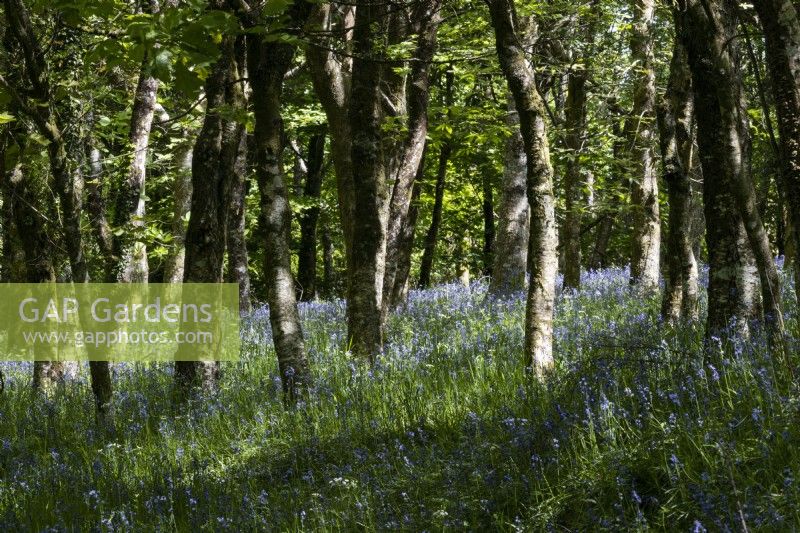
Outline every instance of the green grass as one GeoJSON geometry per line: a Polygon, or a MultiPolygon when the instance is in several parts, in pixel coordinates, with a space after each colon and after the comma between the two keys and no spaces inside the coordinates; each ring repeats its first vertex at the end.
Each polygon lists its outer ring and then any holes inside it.
{"type": "MultiPolygon", "coordinates": [[[[167,365],[116,365],[116,433],[113,438],[97,432],[85,371],[48,399],[29,391],[29,367],[6,364],[7,389],[0,399],[0,529],[67,530],[352,530],[356,529],[643,530],[793,529],[800,527],[798,496],[800,389],[754,334],[754,340],[730,342],[705,358],[700,328],[671,329],[657,321],[658,302],[630,294],[623,271],[608,271],[586,278],[584,292],[559,299],[556,324],[557,370],[546,383],[537,383],[522,370],[523,301],[489,302],[480,283],[470,290],[449,286],[413,295],[409,307],[390,319],[388,352],[373,369],[355,363],[342,351],[344,318],[341,302],[304,306],[305,331],[314,371],[314,388],[306,404],[290,412],[283,408],[266,315],[259,311],[245,324],[243,361],[224,366],[220,390],[212,397],[199,399],[192,409],[176,411],[170,403],[172,379],[167,365]]],[[[794,363],[797,359],[797,322],[793,303],[788,312],[794,363]]]]}

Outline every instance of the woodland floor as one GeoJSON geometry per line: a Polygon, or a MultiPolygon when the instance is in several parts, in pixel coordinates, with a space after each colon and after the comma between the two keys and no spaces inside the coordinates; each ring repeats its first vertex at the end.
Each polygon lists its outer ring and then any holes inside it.
{"type": "MultiPolygon", "coordinates": [[[[657,299],[645,300],[631,293],[624,270],[607,270],[584,276],[582,292],[559,297],[556,315],[556,373],[542,386],[523,373],[522,355],[524,299],[488,302],[484,283],[467,288],[450,285],[412,294],[407,308],[390,319],[388,352],[372,370],[353,363],[342,350],[345,323],[343,302],[306,304],[302,308],[315,385],[306,404],[288,412],[282,405],[266,310],[256,311],[243,327],[244,353],[241,362],[224,365],[220,391],[183,413],[170,406],[171,372],[169,365],[115,365],[116,434],[110,437],[97,431],[85,369],[50,399],[34,396],[29,387],[30,364],[2,364],[7,387],[0,399],[0,530],[323,530],[386,529],[617,530],[800,529],[800,389],[781,360],[773,360],[756,331],[751,340],[723,342],[705,358],[700,328],[673,329],[659,322],[657,299]]],[[[797,366],[800,334],[789,275],[784,284],[793,363],[797,366]]]]}

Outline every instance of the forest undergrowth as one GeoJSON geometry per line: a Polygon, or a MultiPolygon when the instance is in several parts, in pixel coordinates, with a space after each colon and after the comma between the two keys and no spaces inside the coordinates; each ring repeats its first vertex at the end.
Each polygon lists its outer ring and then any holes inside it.
{"type": "MultiPolygon", "coordinates": [[[[219,391],[178,412],[171,404],[172,368],[163,364],[115,364],[114,432],[98,430],[86,368],[48,398],[30,390],[31,363],[2,363],[7,385],[0,399],[0,530],[282,530],[599,530],[778,530],[800,528],[800,390],[783,358],[772,357],[758,330],[748,339],[716,339],[705,348],[700,325],[672,327],[659,320],[657,297],[643,298],[630,290],[626,270],[610,269],[584,275],[581,292],[560,294],[555,315],[555,372],[541,383],[522,370],[524,295],[501,301],[488,301],[485,284],[449,285],[412,293],[405,308],[389,319],[387,351],[371,369],[345,354],[344,302],[303,303],[301,307],[314,381],[306,401],[294,410],[284,409],[266,309],[259,309],[244,321],[242,361],[224,365],[219,391]]],[[[790,363],[797,365],[799,331],[791,275],[783,275],[790,363]]]]}

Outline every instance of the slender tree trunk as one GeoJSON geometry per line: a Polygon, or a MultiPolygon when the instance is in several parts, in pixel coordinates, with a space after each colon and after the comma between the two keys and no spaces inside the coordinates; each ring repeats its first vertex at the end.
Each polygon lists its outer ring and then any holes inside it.
{"type": "MultiPolygon", "coordinates": [[[[452,153],[452,139],[445,139],[441,146],[438,161],[434,195],[434,203],[431,218],[431,222],[425,237],[419,277],[419,287],[423,289],[430,287],[434,259],[442,217],[448,164],[452,153]]],[[[451,67],[445,73],[444,104],[448,111],[447,116],[451,118],[450,108],[453,104],[454,71],[451,67]]]]}
{"type": "Polygon", "coordinates": [[[164,281],[168,283],[181,283],[184,278],[185,246],[186,230],[186,219],[190,212],[192,193],[192,178],[193,148],[191,143],[187,142],[181,145],[176,153],[175,159],[176,163],[175,176],[172,186],[172,190],[174,206],[171,226],[172,244],[172,249],[165,262],[164,281]]]}
{"type": "Polygon", "coordinates": [[[669,219],[666,256],[667,266],[667,275],[665,279],[665,288],[662,300],[661,315],[666,321],[674,323],[679,321],[681,317],[683,294],[683,282],[681,274],[682,255],[685,251],[681,241],[686,237],[685,228],[681,226],[686,217],[685,202],[689,194],[689,189],[682,180],[685,175],[678,156],[675,135],[675,118],[669,105],[665,103],[658,108],[658,119],[661,141],[661,149],[664,168],[664,180],[667,186],[669,210],[669,219]]]}
{"type": "Polygon", "coordinates": [[[129,135],[129,147],[133,151],[126,178],[116,196],[115,226],[124,230],[115,243],[115,254],[120,262],[114,275],[116,281],[144,283],[148,280],[148,267],[146,245],[134,237],[144,227],[145,203],[145,187],[146,165],[150,135],[156,104],[156,97],[159,83],[149,72],[149,59],[145,58],[134,98],[129,135]]]}
{"type": "Polygon", "coordinates": [[[530,265],[531,269],[525,323],[525,353],[527,365],[532,368],[540,375],[552,368],[554,364],[552,351],[553,317],[555,294],[555,280],[557,272],[556,227],[553,188],[553,176],[547,136],[545,106],[536,88],[533,70],[529,64],[526,53],[519,45],[518,31],[513,21],[517,20],[513,0],[488,0],[500,65],[514,98],[527,158],[527,189],[531,212],[530,245],[530,265]]]}
{"type": "Polygon", "coordinates": [[[418,220],[419,208],[418,202],[421,192],[420,182],[424,171],[424,159],[420,165],[419,170],[412,193],[411,204],[408,214],[408,218],[401,234],[397,271],[394,282],[392,301],[399,305],[403,304],[407,301],[409,285],[409,280],[416,225],[418,220]]]}
{"type": "MultiPolygon", "coordinates": [[[[103,258],[106,262],[111,256],[110,251],[113,245],[113,237],[106,218],[105,207],[101,184],[103,171],[99,151],[94,143],[90,140],[86,145],[89,149],[88,158],[90,184],[87,193],[88,204],[87,209],[91,225],[96,237],[103,258]]],[[[90,361],[89,364],[91,385],[95,399],[97,411],[102,422],[112,422],[111,404],[113,389],[110,370],[110,363],[106,361],[90,361]]],[[[88,268],[83,280],[90,282],[88,268]]],[[[97,351],[97,348],[89,348],[90,355],[97,351]]],[[[77,194],[81,195],[80,186],[77,194]]]]}
{"type": "Polygon", "coordinates": [[[588,72],[583,66],[570,72],[568,82],[568,92],[566,104],[566,126],[565,145],[569,152],[565,177],[564,176],[565,214],[564,227],[562,231],[564,262],[564,287],[575,289],[580,288],[581,258],[581,229],[583,205],[586,197],[583,192],[581,156],[586,139],[586,113],[587,91],[586,87],[588,72]]]}
{"type": "Polygon", "coordinates": [[[490,172],[486,168],[478,169],[482,174],[482,191],[483,195],[482,202],[482,209],[484,230],[483,234],[484,238],[483,253],[483,274],[486,276],[492,276],[492,268],[494,261],[495,237],[494,208],[494,201],[493,186],[490,172]]]}
{"type": "MultiPolygon", "coordinates": [[[[265,267],[272,332],[282,380],[285,400],[292,404],[308,385],[309,373],[302,328],[297,305],[294,280],[291,269],[290,222],[291,215],[287,187],[282,169],[283,137],[283,120],[281,115],[283,80],[291,65],[295,50],[294,44],[279,42],[265,42],[259,34],[248,35],[248,74],[253,90],[253,108],[255,115],[255,161],[266,244],[265,267]]],[[[303,25],[310,14],[311,5],[302,0],[295,0],[288,10],[291,30],[303,25]]]]}
{"type": "MultiPolygon", "coordinates": [[[[331,152],[337,183],[338,204],[345,248],[346,265],[350,265],[352,261],[353,236],[355,215],[355,196],[353,179],[352,140],[349,117],[350,87],[351,68],[352,60],[347,56],[339,57],[332,50],[338,43],[324,41],[311,43],[306,49],[306,54],[310,67],[310,72],[315,92],[325,112],[330,131],[331,152]]],[[[338,26],[334,19],[334,4],[322,3],[314,8],[307,25],[317,35],[330,33],[344,42],[346,51],[351,49],[354,10],[344,6],[344,15],[338,26]]]]}
{"type": "Polygon", "coordinates": [[[323,271],[321,287],[321,295],[324,299],[328,299],[332,298],[334,294],[333,279],[333,245],[328,224],[323,223],[321,237],[323,253],[323,271]]]}
{"type": "Polygon", "coordinates": [[[778,121],[781,155],[781,183],[793,229],[794,267],[796,279],[795,288],[797,298],[800,303],[800,220],[800,23],[797,4],[789,0],[755,0],[754,4],[764,31],[767,61],[772,83],[778,121]]]}
{"type": "Polygon", "coordinates": [[[353,166],[353,181],[355,193],[355,215],[352,262],[349,269],[349,282],[347,302],[348,332],[349,346],[355,356],[373,360],[383,349],[383,327],[382,298],[385,267],[386,237],[382,213],[385,200],[386,167],[382,144],[382,64],[386,56],[381,40],[386,31],[381,30],[387,21],[387,5],[381,0],[358,0],[356,10],[354,32],[354,52],[350,117],[350,129],[352,133],[352,160],[360,163],[353,166]]]}
{"type": "Polygon", "coordinates": [[[589,12],[577,18],[578,26],[586,37],[586,46],[576,47],[570,57],[572,65],[568,75],[564,118],[566,131],[563,138],[568,154],[564,184],[565,207],[564,226],[561,230],[562,243],[560,242],[563,258],[564,287],[575,289],[580,288],[580,277],[583,260],[582,255],[582,236],[584,232],[581,228],[584,210],[592,209],[594,202],[594,178],[591,172],[584,168],[583,159],[588,138],[587,133],[587,103],[588,93],[587,84],[589,80],[595,51],[595,31],[596,25],[602,14],[600,1],[592,0],[589,12]]]}
{"type": "MultiPolygon", "coordinates": [[[[236,43],[234,38],[225,36],[220,44],[221,56],[213,67],[205,83],[206,110],[202,128],[196,139],[192,159],[192,189],[190,215],[185,242],[184,283],[219,283],[223,281],[223,266],[226,247],[227,227],[233,172],[241,140],[241,130],[238,125],[223,118],[222,109],[229,106],[242,105],[241,83],[231,83],[238,78],[236,43]]],[[[175,367],[176,387],[180,398],[185,398],[191,388],[199,387],[204,390],[215,388],[220,366],[213,362],[177,361],[175,367]]]]}
{"type": "Polygon", "coordinates": [[[320,212],[319,202],[323,183],[323,168],[326,133],[323,129],[322,131],[311,136],[308,151],[308,166],[303,194],[305,201],[307,205],[300,217],[301,238],[298,259],[298,281],[301,301],[312,301],[318,296],[317,283],[317,228],[320,212]]]}
{"type": "Polygon", "coordinates": [[[101,256],[104,262],[104,273],[109,272],[113,267],[113,233],[107,219],[107,206],[103,188],[105,177],[101,154],[96,142],[90,134],[86,144],[86,157],[88,162],[89,174],[86,186],[87,203],[86,207],[90,225],[101,256]]]}
{"type": "MultiPolygon", "coordinates": [[[[588,269],[597,270],[606,266],[608,262],[607,255],[617,216],[622,206],[617,191],[624,179],[625,167],[620,163],[624,160],[625,146],[623,135],[624,129],[619,119],[615,117],[612,128],[614,141],[612,151],[613,159],[615,163],[612,167],[612,172],[609,191],[606,191],[609,204],[602,215],[602,219],[597,227],[593,249],[588,264],[588,269]]],[[[614,104],[615,111],[620,111],[614,104]]]]}
{"type": "Polygon", "coordinates": [[[246,222],[246,201],[249,185],[247,173],[248,169],[247,136],[243,125],[239,124],[237,126],[241,130],[236,134],[240,139],[236,160],[231,170],[233,174],[230,179],[232,184],[227,230],[227,243],[228,265],[227,282],[238,284],[240,312],[242,316],[247,315],[252,309],[251,303],[249,266],[247,245],[245,236],[246,222]]]}
{"type": "Polygon", "coordinates": [[[412,29],[417,36],[414,60],[410,65],[410,72],[407,82],[406,101],[408,133],[404,141],[398,164],[393,166],[390,178],[394,180],[387,221],[386,267],[383,285],[383,309],[384,315],[400,302],[394,300],[397,273],[401,266],[402,247],[404,230],[407,225],[415,178],[422,163],[428,126],[429,80],[430,64],[436,49],[436,36],[441,19],[440,0],[423,0],[411,12],[412,29]]]}
{"type": "Polygon", "coordinates": [[[691,90],[691,75],[684,47],[676,40],[673,49],[667,93],[658,110],[658,120],[661,150],[670,208],[666,258],[668,271],[662,305],[662,317],[673,322],[696,319],[698,304],[697,267],[692,247],[692,192],[690,175],[693,153],[692,123],[693,119],[693,104],[691,90]]]}
{"type": "Polygon", "coordinates": [[[530,218],[526,187],[526,160],[524,146],[519,126],[519,117],[514,104],[513,97],[509,94],[507,124],[512,134],[506,142],[504,161],[504,171],[502,183],[502,193],[498,217],[498,231],[495,260],[489,290],[490,294],[499,297],[505,297],[525,289],[530,218]]]}
{"type": "Polygon", "coordinates": [[[631,282],[646,291],[658,290],[660,251],[660,221],[658,197],[658,181],[654,168],[652,155],[655,95],[655,78],[653,44],[654,0],[632,0],[633,18],[631,44],[631,57],[635,64],[634,102],[631,120],[627,121],[627,136],[629,140],[632,160],[632,202],[634,207],[631,264],[631,282]]]}
{"type": "MultiPolygon", "coordinates": [[[[146,55],[142,63],[134,98],[129,130],[128,147],[132,152],[126,173],[126,177],[120,188],[116,191],[114,224],[123,232],[114,240],[114,255],[118,263],[113,274],[113,279],[109,276],[108,282],[114,281],[144,283],[148,281],[149,272],[146,245],[135,238],[145,226],[145,187],[147,160],[151,129],[157,104],[156,100],[159,84],[151,71],[152,58],[146,55]]],[[[158,0],[147,1],[146,11],[153,16],[159,12],[158,0]]]]}
{"type": "Polygon", "coordinates": [[[434,199],[430,225],[425,236],[423,252],[420,269],[419,287],[423,289],[430,287],[434,259],[442,217],[444,195],[446,182],[447,168],[452,150],[452,147],[449,141],[445,141],[440,150],[435,186],[434,199]]]}

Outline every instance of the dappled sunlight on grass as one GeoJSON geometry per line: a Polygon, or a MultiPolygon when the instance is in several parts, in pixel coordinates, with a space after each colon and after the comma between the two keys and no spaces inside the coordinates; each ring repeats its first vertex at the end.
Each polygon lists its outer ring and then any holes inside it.
{"type": "MultiPolygon", "coordinates": [[[[643,529],[793,528],[798,526],[798,390],[779,363],[774,362],[756,330],[752,340],[734,340],[704,355],[700,327],[671,328],[659,322],[657,301],[631,293],[624,270],[609,270],[585,275],[582,292],[559,295],[555,328],[557,369],[546,383],[535,382],[522,369],[524,295],[501,301],[489,300],[482,282],[467,289],[453,284],[411,294],[407,306],[389,319],[387,351],[372,369],[345,354],[343,302],[303,304],[301,311],[315,378],[306,402],[293,411],[284,410],[265,308],[257,310],[243,325],[244,355],[240,362],[224,365],[221,389],[212,397],[199,399],[193,409],[177,412],[170,406],[171,370],[168,365],[116,365],[116,434],[112,437],[97,432],[85,370],[51,399],[36,398],[29,390],[30,368],[23,364],[3,364],[8,386],[0,402],[0,527],[135,529],[412,529],[643,529]]],[[[787,310],[793,332],[798,332],[793,301],[787,310]]],[[[791,338],[792,353],[796,360],[797,338],[791,338]]]]}

